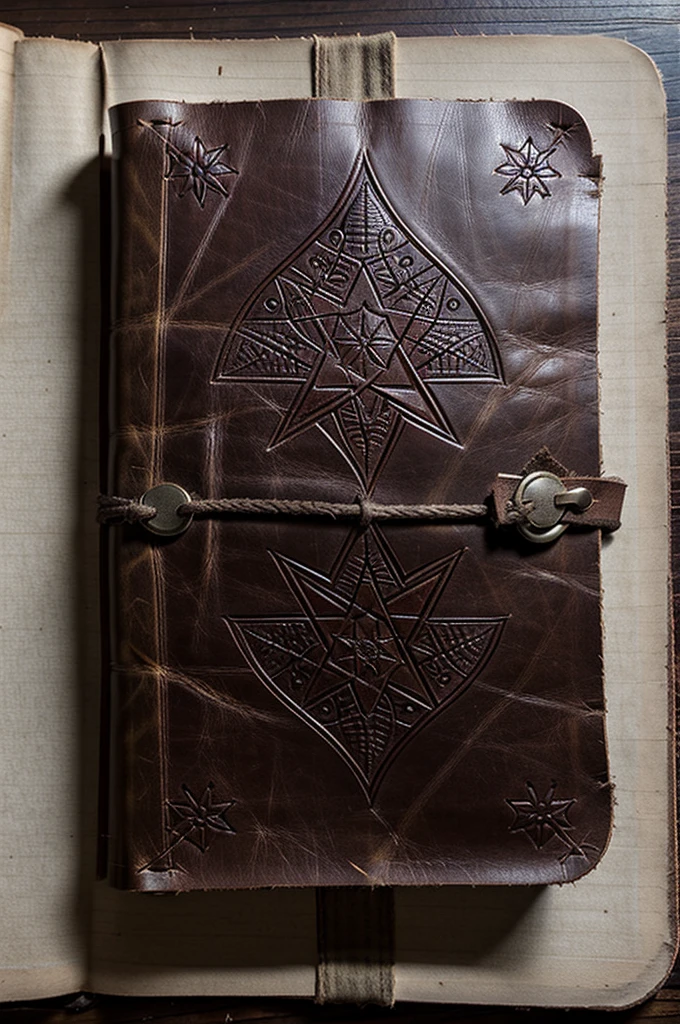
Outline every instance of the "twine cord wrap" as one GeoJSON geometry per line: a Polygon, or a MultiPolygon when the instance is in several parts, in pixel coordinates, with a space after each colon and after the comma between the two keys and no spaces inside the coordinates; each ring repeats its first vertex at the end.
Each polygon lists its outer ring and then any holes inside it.
{"type": "Polygon", "coordinates": [[[157,513],[156,509],[134,500],[113,496],[99,495],[98,500],[98,509],[97,520],[100,524],[127,523],[133,523],[144,522],[154,518],[157,513]]]}
{"type": "MultiPolygon", "coordinates": [[[[177,514],[183,517],[237,516],[301,516],[356,520],[363,527],[377,520],[459,520],[481,519],[490,515],[486,504],[380,504],[362,496],[352,503],[306,500],[244,498],[196,499],[177,507],[177,514]]],[[[154,507],[134,500],[118,497],[99,496],[98,521],[102,524],[148,522],[157,514],[154,507]]]]}

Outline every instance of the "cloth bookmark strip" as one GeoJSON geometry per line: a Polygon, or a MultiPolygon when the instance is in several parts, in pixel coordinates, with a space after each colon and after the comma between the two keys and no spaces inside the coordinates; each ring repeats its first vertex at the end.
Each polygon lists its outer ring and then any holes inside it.
{"type": "Polygon", "coordinates": [[[316,998],[317,1003],[369,1003],[392,1007],[394,1000],[394,891],[389,887],[317,888],[317,936],[319,961],[317,969],[316,998]]]}
{"type": "Polygon", "coordinates": [[[328,38],[314,36],[314,94],[317,98],[354,100],[389,99],[395,96],[395,76],[394,71],[396,38],[394,33],[388,32],[366,37],[357,36],[328,38]]]}
{"type": "MultiPolygon", "coordinates": [[[[340,888],[317,889],[317,936],[319,956],[316,984],[316,1000],[320,1003],[371,1003],[390,1007],[394,1001],[394,897],[391,888],[340,888]]],[[[392,32],[362,38],[358,36],[332,38],[314,37],[314,94],[317,98],[362,100],[394,98],[394,59],[396,38],[392,32]]]]}

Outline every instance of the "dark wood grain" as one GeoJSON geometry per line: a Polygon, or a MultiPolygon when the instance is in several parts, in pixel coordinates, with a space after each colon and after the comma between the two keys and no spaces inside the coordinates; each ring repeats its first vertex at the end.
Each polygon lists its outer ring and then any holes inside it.
{"type": "MultiPolygon", "coordinates": [[[[5,0],[0,5],[0,20],[20,27],[27,35],[53,35],[86,40],[144,37],[167,38],[246,38],[383,31],[390,29],[401,35],[564,33],[597,33],[623,38],[649,52],[661,70],[668,98],[669,158],[668,194],[669,282],[668,307],[672,540],[673,597],[676,614],[680,611],[680,3],[667,0],[618,0],[579,0],[567,4],[554,0],[252,0],[216,0],[179,4],[85,0],[58,3],[47,0],[5,0]]],[[[63,1024],[77,1016],[82,1024],[153,1021],[157,1024],[222,1024],[263,1021],[290,1024],[339,1024],[343,1022],[377,1022],[387,1018],[405,1024],[484,1021],[490,1024],[508,1024],[521,1021],[574,1024],[599,1021],[680,1021],[680,972],[676,972],[663,990],[643,1006],[612,1014],[583,1011],[515,1011],[502,1008],[406,1005],[392,1011],[338,1007],[319,1008],[310,1003],[277,1001],[100,998],[68,1008],[69,999],[0,1008],[0,1019],[8,1024],[63,1024]]]]}
{"type": "Polygon", "coordinates": [[[66,1007],[63,1000],[8,1007],[0,1011],[0,1020],[5,1024],[135,1024],[143,1022],[158,1024],[286,1024],[416,1024],[537,1024],[636,1024],[649,1021],[680,1022],[680,994],[677,990],[665,989],[655,998],[638,1007],[618,1012],[550,1010],[510,1010],[502,1007],[434,1006],[427,1004],[405,1004],[390,1010],[341,1006],[318,1007],[310,1003],[298,1001],[271,1001],[259,1003],[253,1000],[207,999],[158,999],[98,998],[77,1013],[66,1007]]]}
{"type": "Polygon", "coordinates": [[[345,33],[393,30],[402,35],[526,33],[603,33],[624,36],[637,43],[636,35],[660,29],[670,49],[677,44],[678,4],[664,0],[657,2],[590,2],[586,0],[564,4],[556,0],[530,0],[516,3],[505,0],[430,0],[426,3],[415,0],[273,0],[199,2],[168,5],[148,0],[128,4],[79,0],[69,3],[12,0],[1,5],[0,17],[32,35],[47,34],[94,40],[136,36],[257,37],[277,35],[294,36],[313,32],[345,33]]]}

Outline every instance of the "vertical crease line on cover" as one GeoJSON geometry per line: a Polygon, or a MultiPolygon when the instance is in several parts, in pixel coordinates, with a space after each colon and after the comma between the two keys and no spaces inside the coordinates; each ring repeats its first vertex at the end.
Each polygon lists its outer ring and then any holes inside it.
{"type": "Polygon", "coordinates": [[[314,36],[314,96],[318,98],[356,100],[389,99],[395,96],[395,60],[396,36],[391,31],[366,37],[356,36],[330,38],[314,36]]]}
{"type": "Polygon", "coordinates": [[[316,1003],[370,1003],[388,1007],[394,1004],[394,893],[392,887],[347,887],[343,888],[321,888],[317,890],[317,928],[319,963],[317,968],[316,991],[316,1003]]]}
{"type": "MultiPolygon", "coordinates": [[[[321,888],[317,890],[317,931],[318,959],[316,983],[316,1002],[321,1003],[368,1003],[390,1006],[394,1004],[394,894],[391,888],[352,887],[343,889],[321,888]]],[[[368,37],[314,37],[314,94],[316,98],[362,100],[393,98],[395,93],[395,58],[396,36],[388,32],[368,37]]]]}

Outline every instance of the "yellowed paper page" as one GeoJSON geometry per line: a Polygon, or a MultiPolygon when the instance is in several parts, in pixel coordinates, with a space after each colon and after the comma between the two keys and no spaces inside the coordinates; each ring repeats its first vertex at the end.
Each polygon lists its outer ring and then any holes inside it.
{"type": "MultiPolygon", "coordinates": [[[[0,173],[4,182],[9,183],[11,179],[12,147],[11,143],[13,119],[14,89],[14,48],[17,41],[24,35],[20,30],[0,24],[0,173]]],[[[4,308],[7,292],[9,265],[10,214],[11,208],[10,202],[5,201],[0,208],[0,311],[4,308]]]]}
{"type": "Polygon", "coordinates": [[[655,67],[645,54],[623,42],[592,37],[570,38],[517,37],[455,40],[403,39],[399,45],[398,95],[415,97],[557,99],[574,106],[589,126],[604,169],[601,215],[599,344],[601,383],[601,440],[604,471],[628,481],[622,529],[602,545],[608,745],[615,788],[615,827],[609,848],[598,868],[574,884],[521,894],[401,890],[397,898],[398,943],[397,998],[549,1005],[625,1005],[640,999],[663,980],[674,958],[673,856],[672,755],[668,731],[668,552],[666,440],[667,430],[664,307],[665,285],[665,100],[655,67]]]}
{"type": "Polygon", "coordinates": [[[316,954],[316,911],[314,890],[290,889],[183,894],[179,897],[120,892],[103,884],[98,887],[92,939],[93,966],[90,989],[118,994],[153,995],[163,994],[210,995],[234,994],[257,997],[314,995],[316,954]]]}
{"type": "MultiPolygon", "coordinates": [[[[0,661],[8,711],[0,725],[5,788],[0,852],[4,863],[0,976],[3,998],[27,998],[83,987],[115,993],[312,996],[315,977],[315,915],[313,891],[209,893],[158,899],[96,887],[88,977],[83,972],[85,929],[79,860],[88,853],[77,837],[94,829],[91,790],[83,791],[83,774],[93,777],[94,751],[79,740],[95,719],[84,707],[98,686],[91,585],[96,576],[94,523],[83,512],[83,495],[94,492],[96,410],[82,400],[93,388],[92,351],[96,352],[96,288],[84,273],[83,226],[96,198],[95,166],[101,113],[98,51],[89,45],[30,40],[20,44],[14,168],[11,304],[3,320],[2,438],[15,506],[0,528],[4,573],[0,596],[0,661]]],[[[397,893],[397,995],[399,999],[573,1005],[621,1005],[642,997],[663,978],[671,962],[674,928],[669,905],[669,742],[666,728],[667,570],[663,297],[665,137],[663,98],[652,64],[636,49],[612,40],[516,37],[399,40],[397,75],[398,95],[443,98],[553,98],[572,104],[586,117],[604,162],[600,322],[604,468],[630,482],[623,527],[603,553],[609,742],[617,796],[616,827],[610,849],[594,873],[563,889],[523,890],[411,889],[397,893]],[[658,512],[648,523],[650,500],[658,512]]],[[[104,44],[109,103],[141,98],[254,99],[310,95],[311,42],[297,41],[104,44]]]]}
{"type": "Polygon", "coordinates": [[[96,441],[81,436],[83,349],[98,345],[97,335],[87,335],[87,297],[83,295],[82,221],[96,212],[100,74],[98,48],[89,44],[29,41],[16,43],[16,96],[14,119],[9,295],[0,326],[3,370],[0,374],[1,446],[5,494],[12,497],[0,511],[0,665],[3,711],[0,720],[1,797],[0,860],[0,999],[34,998],[77,989],[85,984],[88,918],[80,880],[83,777],[81,758],[82,690],[97,693],[97,659],[85,681],[89,614],[82,586],[83,575],[96,572],[96,560],[87,565],[88,531],[81,515],[87,452],[96,456],[96,441]]]}
{"type": "Polygon", "coordinates": [[[105,73],[105,110],[119,103],[153,98],[178,100],[188,102],[262,100],[310,96],[312,41],[299,39],[253,41],[236,40],[218,41],[166,41],[141,40],[101,43],[105,73]]]}
{"type": "MultiPolygon", "coordinates": [[[[397,893],[397,999],[569,1005],[624,1005],[644,996],[664,978],[673,958],[672,880],[668,874],[671,854],[668,717],[666,670],[667,644],[666,404],[663,325],[665,132],[663,95],[654,66],[642,53],[622,42],[595,38],[401,39],[398,44],[397,95],[451,99],[557,99],[574,106],[587,120],[604,161],[600,321],[603,461],[607,473],[621,475],[630,483],[623,529],[603,549],[609,744],[617,801],[615,837],[600,867],[573,886],[542,890],[403,889],[397,893]],[[649,495],[654,495],[655,520],[648,523],[649,495]]],[[[277,893],[268,906],[255,893],[178,897],[161,920],[181,936],[163,970],[149,962],[133,937],[143,917],[150,938],[156,913],[138,909],[138,898],[108,891],[99,893],[92,984],[107,991],[176,994],[313,994],[313,959],[287,972],[267,945],[240,955],[227,938],[226,972],[215,965],[207,943],[200,967],[181,952],[190,941],[200,950],[203,932],[234,905],[240,914],[252,899],[251,927],[266,930],[268,914],[278,923],[277,893]],[[103,924],[105,914],[116,920],[115,938],[103,924]]],[[[197,101],[309,95],[311,46],[307,41],[233,43],[122,43],[104,44],[108,97],[111,103],[150,97],[197,101]]],[[[298,893],[303,931],[296,931],[294,948],[313,958],[313,922],[308,893],[298,893]]]]}

